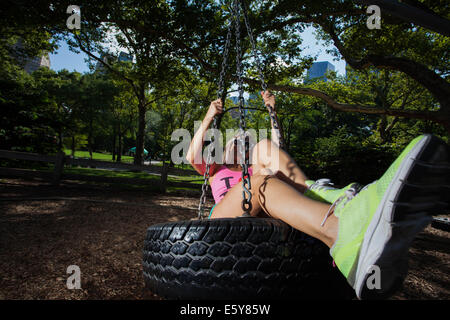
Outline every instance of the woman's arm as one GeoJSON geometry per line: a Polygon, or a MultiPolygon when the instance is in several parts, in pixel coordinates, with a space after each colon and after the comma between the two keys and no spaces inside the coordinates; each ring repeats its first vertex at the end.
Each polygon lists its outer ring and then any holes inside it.
{"type": "MultiPolygon", "coordinates": [[[[223,112],[223,108],[221,98],[211,102],[210,106],[202,122],[200,127],[195,134],[192,140],[186,156],[187,159],[192,166],[199,174],[203,175],[206,170],[206,162],[203,158],[202,153],[204,141],[205,134],[209,127],[215,116],[223,112]]],[[[217,166],[215,163],[212,163],[210,169],[210,174],[213,175],[217,166]]]]}
{"type": "Polygon", "coordinates": [[[275,97],[271,92],[267,91],[263,92],[261,92],[264,102],[269,112],[270,112],[270,110],[268,106],[271,106],[274,112],[274,116],[278,124],[279,136],[276,132],[274,127],[274,123],[272,117],[270,117],[272,132],[271,136],[271,140],[278,146],[280,146],[280,139],[282,140],[281,142],[284,147],[284,144],[282,130],[280,121],[278,119],[277,114],[275,108],[275,97]]]}

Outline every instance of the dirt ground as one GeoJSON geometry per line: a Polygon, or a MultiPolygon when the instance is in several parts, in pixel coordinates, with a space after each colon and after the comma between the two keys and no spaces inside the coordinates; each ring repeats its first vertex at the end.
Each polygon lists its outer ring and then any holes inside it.
{"type": "MultiPolygon", "coordinates": [[[[162,222],[195,219],[199,198],[181,194],[164,196],[159,194],[82,186],[75,184],[65,184],[59,187],[54,187],[42,182],[0,178],[0,299],[161,299],[144,288],[141,262],[144,236],[148,226],[162,222]],[[66,270],[69,265],[79,265],[81,272],[81,290],[69,290],[66,286],[66,270]],[[74,200],[62,200],[57,197],[70,198],[74,200]],[[3,201],[13,198],[18,201],[3,201]],[[28,198],[39,199],[33,201],[28,198]]],[[[403,287],[392,299],[450,299],[450,233],[429,226],[416,238],[410,251],[410,270],[403,287]]]]}

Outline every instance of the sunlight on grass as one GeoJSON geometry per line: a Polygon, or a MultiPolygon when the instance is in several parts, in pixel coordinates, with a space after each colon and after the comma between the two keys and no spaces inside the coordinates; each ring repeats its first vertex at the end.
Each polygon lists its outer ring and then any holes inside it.
{"type": "MultiPolygon", "coordinates": [[[[104,161],[108,161],[112,162],[112,155],[108,153],[104,153],[94,152],[92,154],[93,159],[96,160],[104,161]]],[[[90,158],[90,155],[88,151],[75,151],[75,157],[80,158],[90,158]]],[[[133,161],[133,157],[129,156],[122,155],[122,162],[128,163],[132,163],[133,161]]],[[[66,155],[71,155],[72,151],[69,149],[65,149],[64,151],[66,155]]]]}

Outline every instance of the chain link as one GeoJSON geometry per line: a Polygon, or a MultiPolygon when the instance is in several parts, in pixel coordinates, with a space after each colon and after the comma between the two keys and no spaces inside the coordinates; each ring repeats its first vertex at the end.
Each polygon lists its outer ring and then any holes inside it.
{"type": "MultiPolygon", "coordinates": [[[[241,58],[242,52],[240,38],[240,7],[242,7],[245,24],[250,41],[252,50],[252,54],[255,61],[263,92],[267,91],[267,87],[261,67],[261,63],[257,52],[252,30],[248,18],[247,10],[243,0],[234,0],[232,6],[232,17],[229,22],[220,75],[218,84],[217,97],[218,99],[222,97],[224,93],[224,82],[226,71],[228,66],[227,62],[231,40],[232,26],[234,21],[235,26],[236,46],[236,71],[238,79],[239,103],[239,113],[240,117],[238,121],[240,136],[239,150],[241,157],[243,194],[242,207],[245,215],[249,215],[252,208],[251,199],[252,198],[250,177],[248,169],[249,167],[249,143],[248,138],[245,133],[246,129],[245,114],[244,110],[243,83],[241,64],[241,58]]],[[[206,201],[206,194],[208,190],[208,182],[210,175],[210,168],[212,156],[213,144],[213,140],[208,147],[208,153],[204,178],[198,211],[198,215],[199,219],[204,219],[204,205],[206,201]]],[[[270,105],[266,105],[268,110],[281,147],[282,141],[278,123],[273,107],[270,105]]],[[[217,130],[218,124],[218,120],[216,116],[213,121],[213,128],[217,130]]]]}
{"type": "MultiPolygon", "coordinates": [[[[256,46],[254,38],[252,29],[249,22],[247,10],[244,1],[242,0],[242,5],[244,20],[252,49],[252,55],[255,61],[261,84],[261,89],[262,87],[263,92],[267,91],[267,85],[265,81],[264,75],[261,68],[261,62],[257,53],[256,46]]],[[[278,135],[279,147],[283,149],[283,140],[281,136],[280,128],[272,106],[268,104],[266,107],[268,108],[269,112],[273,125],[274,129],[276,129],[276,134],[278,135]]]]}
{"type": "Polygon", "coordinates": [[[224,86],[225,76],[228,65],[229,47],[230,49],[231,42],[232,28],[233,20],[230,20],[229,24],[228,24],[226,40],[223,56],[222,65],[218,84],[217,97],[217,99],[221,98],[223,94],[225,89],[224,86]]]}
{"type": "Polygon", "coordinates": [[[234,9],[235,23],[236,49],[236,69],[238,80],[239,104],[239,112],[240,116],[239,123],[240,140],[239,147],[242,170],[242,185],[243,189],[242,193],[243,197],[242,203],[242,207],[244,214],[249,215],[252,208],[251,199],[252,198],[250,177],[248,169],[249,165],[248,153],[249,151],[249,141],[245,134],[246,128],[244,108],[243,83],[241,65],[241,57],[242,53],[241,49],[240,32],[240,4],[239,0],[234,0],[233,9],[234,9]]]}
{"type": "MultiPolygon", "coordinates": [[[[202,186],[202,194],[200,198],[198,210],[198,218],[202,220],[205,216],[204,215],[204,205],[206,201],[207,193],[207,192],[209,188],[208,181],[210,177],[210,171],[212,156],[213,145],[213,141],[212,140],[208,147],[208,154],[206,162],[206,168],[203,176],[204,180],[204,182],[202,186]]],[[[217,127],[217,118],[215,117],[213,121],[213,128],[216,129],[217,127]]]]}
{"type": "Polygon", "coordinates": [[[252,29],[249,22],[248,16],[247,9],[243,1],[242,4],[244,20],[249,38],[251,44],[252,50],[252,55],[255,61],[256,66],[260,80],[262,89],[264,92],[267,91],[267,85],[265,81],[264,75],[260,66],[261,66],[261,62],[257,53],[256,46],[254,38],[252,29]]]}
{"type": "MultiPolygon", "coordinates": [[[[207,193],[209,188],[208,181],[210,177],[210,171],[212,156],[213,144],[213,140],[208,147],[208,153],[204,175],[203,174],[204,181],[202,185],[202,192],[199,203],[198,212],[198,218],[201,219],[205,218],[204,211],[204,206],[206,201],[207,193]]],[[[229,23],[227,33],[220,75],[218,83],[217,98],[221,98],[225,90],[224,86],[225,76],[228,64],[227,63],[231,41],[232,28],[233,20],[231,19],[229,23]]],[[[214,129],[218,129],[218,118],[214,116],[212,128],[214,129]]]]}

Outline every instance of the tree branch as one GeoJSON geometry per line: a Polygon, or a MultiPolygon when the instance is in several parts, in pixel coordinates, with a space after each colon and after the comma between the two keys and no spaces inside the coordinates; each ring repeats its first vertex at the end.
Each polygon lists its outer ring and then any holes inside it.
{"type": "Polygon", "coordinates": [[[149,105],[159,100],[167,97],[171,95],[170,93],[168,94],[167,94],[160,96],[156,97],[152,100],[146,102],[144,105],[145,108],[149,105]]]}
{"type": "MultiPolygon", "coordinates": [[[[408,110],[384,109],[358,104],[349,104],[336,102],[335,100],[324,92],[309,88],[296,87],[285,85],[267,84],[268,88],[272,90],[277,91],[296,93],[310,96],[318,98],[322,100],[335,110],[347,112],[354,112],[368,114],[386,115],[410,118],[432,120],[441,123],[445,120],[440,119],[441,111],[422,111],[408,110]]],[[[254,86],[259,86],[259,81],[247,78],[244,78],[244,82],[254,86]]]]}
{"type": "Polygon", "coordinates": [[[450,21],[434,13],[429,10],[425,11],[413,6],[393,0],[356,0],[359,2],[368,5],[378,5],[382,11],[399,18],[407,22],[415,24],[441,34],[446,36],[450,36],[450,21]]]}
{"type": "Polygon", "coordinates": [[[370,54],[359,60],[354,59],[348,52],[343,44],[340,40],[331,24],[326,24],[322,23],[321,26],[331,37],[334,44],[348,64],[353,68],[358,70],[362,70],[371,66],[387,69],[396,70],[403,72],[429,90],[432,95],[438,100],[442,108],[448,110],[450,109],[450,84],[444,79],[424,65],[414,61],[405,58],[388,56],[374,55],[370,54]]]}
{"type": "Polygon", "coordinates": [[[129,83],[136,95],[138,95],[138,91],[135,85],[133,80],[127,77],[122,73],[115,69],[104,61],[90,52],[91,51],[84,47],[82,43],[80,38],[74,33],[74,37],[77,41],[79,49],[85,53],[90,57],[99,62],[109,70],[122,78],[129,83]]]}
{"type": "MultiPolygon", "coordinates": [[[[359,60],[353,59],[348,53],[336,34],[333,27],[324,24],[324,22],[311,19],[311,21],[320,24],[328,34],[329,33],[336,47],[349,65],[356,69],[361,70],[366,68],[371,65],[388,69],[400,70],[421,84],[431,92],[441,104],[441,111],[421,111],[389,109],[383,109],[357,104],[347,104],[339,103],[323,92],[314,89],[272,84],[268,84],[268,88],[277,91],[296,93],[315,97],[324,101],[333,109],[345,112],[355,112],[369,114],[387,115],[401,117],[431,120],[448,126],[447,114],[450,107],[450,85],[438,75],[425,66],[413,61],[404,58],[390,57],[386,57],[378,55],[369,55],[363,59],[359,60]]],[[[132,23],[134,28],[159,36],[171,42],[178,48],[187,53],[187,56],[194,59],[199,62],[204,69],[211,73],[218,74],[217,69],[204,60],[199,53],[193,48],[187,45],[181,40],[170,35],[144,26],[139,26],[132,23]]],[[[245,82],[253,86],[259,86],[259,82],[248,78],[244,78],[245,82]]],[[[289,23],[300,23],[301,19],[294,18],[289,20],[289,23]]]]}

